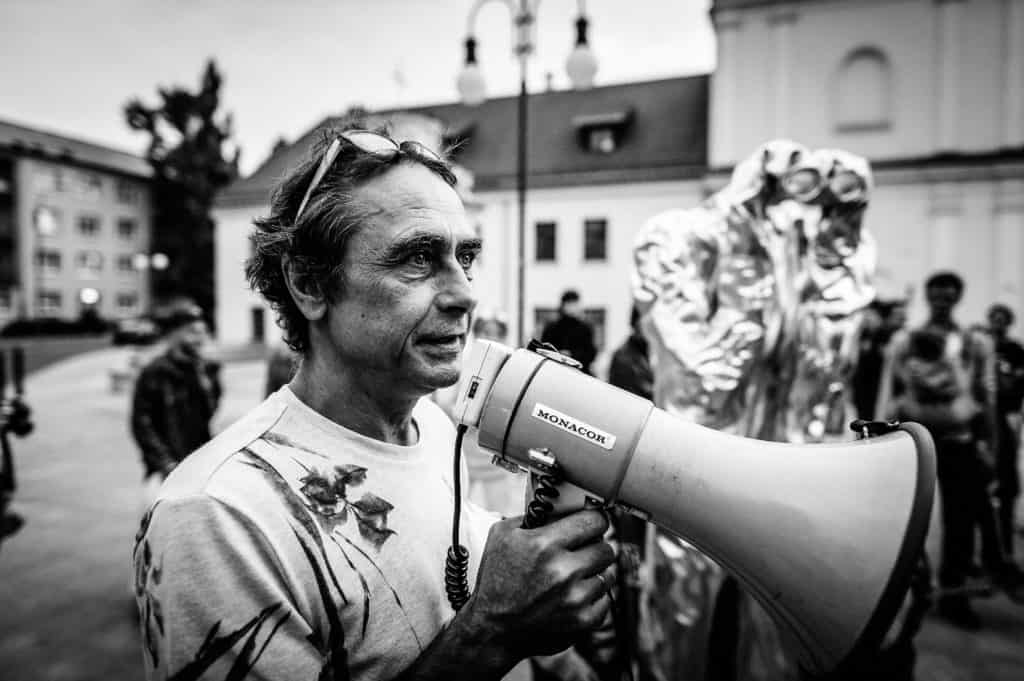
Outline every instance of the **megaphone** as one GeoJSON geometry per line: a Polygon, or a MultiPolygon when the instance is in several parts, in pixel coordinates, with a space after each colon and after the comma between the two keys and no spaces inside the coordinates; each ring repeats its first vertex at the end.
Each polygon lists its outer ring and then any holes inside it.
{"type": "Polygon", "coordinates": [[[496,453],[496,463],[541,471],[557,466],[560,477],[602,503],[619,505],[690,542],[730,572],[794,639],[801,667],[814,675],[841,672],[876,651],[903,601],[929,525],[935,484],[934,446],[926,429],[916,424],[904,424],[889,434],[840,444],[797,445],[756,440],[723,433],[675,418],[646,400],[579,372],[554,351],[513,349],[493,342],[476,340],[470,350],[455,415],[460,424],[478,428],[478,445],[496,453]]]}

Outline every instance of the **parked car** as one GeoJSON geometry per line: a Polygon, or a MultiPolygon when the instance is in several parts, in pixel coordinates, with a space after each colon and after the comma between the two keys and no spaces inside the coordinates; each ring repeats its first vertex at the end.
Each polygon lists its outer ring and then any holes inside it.
{"type": "Polygon", "coordinates": [[[155,322],[150,317],[136,317],[117,320],[114,326],[113,345],[146,345],[155,342],[159,337],[159,330],[155,322]]]}

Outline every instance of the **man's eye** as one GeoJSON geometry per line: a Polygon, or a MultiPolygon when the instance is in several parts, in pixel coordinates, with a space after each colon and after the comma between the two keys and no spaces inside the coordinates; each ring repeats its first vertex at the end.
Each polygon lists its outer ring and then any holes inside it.
{"type": "Polygon", "coordinates": [[[458,260],[461,266],[465,269],[469,269],[474,263],[477,257],[477,253],[473,252],[466,252],[458,255],[458,260]]]}
{"type": "Polygon", "coordinates": [[[431,255],[426,251],[418,251],[409,255],[407,262],[412,265],[419,267],[424,267],[430,265],[431,261],[431,255]]]}

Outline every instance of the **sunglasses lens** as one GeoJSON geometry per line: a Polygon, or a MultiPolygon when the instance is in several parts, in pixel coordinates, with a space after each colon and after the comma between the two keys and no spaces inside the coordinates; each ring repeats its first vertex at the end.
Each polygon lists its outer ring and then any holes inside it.
{"type": "Polygon", "coordinates": [[[791,173],[784,179],[784,189],[792,196],[799,198],[811,195],[817,192],[820,181],[819,174],[815,171],[807,169],[802,169],[791,173]]]}
{"type": "Polygon", "coordinates": [[[362,150],[370,154],[392,153],[397,151],[399,147],[393,140],[373,132],[367,131],[350,131],[342,134],[342,137],[362,150]]]}
{"type": "Polygon", "coordinates": [[[841,201],[850,201],[859,198],[865,190],[865,186],[863,181],[857,174],[847,171],[838,173],[832,180],[830,184],[830,188],[833,194],[841,201]]]}
{"type": "Polygon", "coordinates": [[[418,155],[436,161],[442,161],[439,155],[428,147],[414,140],[409,140],[402,143],[403,148],[411,149],[418,155]]]}

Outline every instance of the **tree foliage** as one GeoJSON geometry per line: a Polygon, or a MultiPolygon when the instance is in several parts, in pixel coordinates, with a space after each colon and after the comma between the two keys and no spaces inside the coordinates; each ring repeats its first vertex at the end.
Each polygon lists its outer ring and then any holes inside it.
{"type": "Polygon", "coordinates": [[[128,126],[151,137],[146,156],[154,171],[152,186],[153,232],[150,252],[166,253],[170,262],[165,270],[151,272],[153,293],[157,300],[183,296],[192,297],[208,314],[212,313],[214,302],[214,224],[210,214],[217,192],[237,178],[239,151],[230,140],[232,133],[232,116],[219,112],[222,77],[212,58],[205,67],[198,91],[193,92],[181,87],[157,87],[160,103],[151,109],[136,97],[125,105],[124,114],[128,126]]]}

